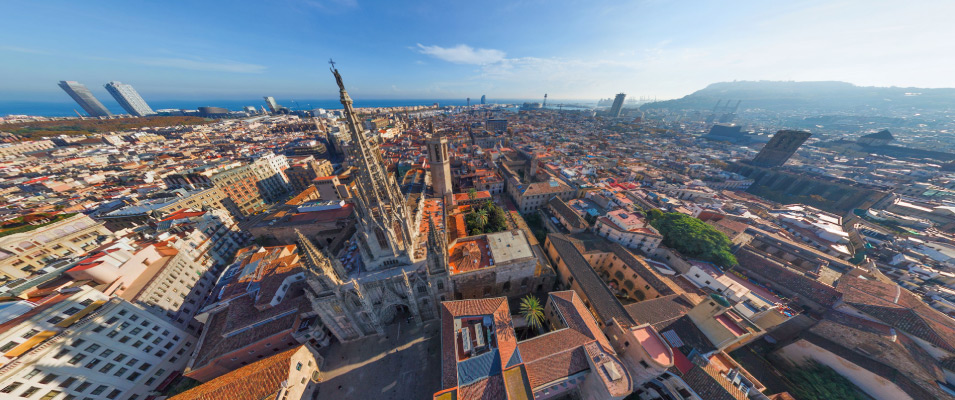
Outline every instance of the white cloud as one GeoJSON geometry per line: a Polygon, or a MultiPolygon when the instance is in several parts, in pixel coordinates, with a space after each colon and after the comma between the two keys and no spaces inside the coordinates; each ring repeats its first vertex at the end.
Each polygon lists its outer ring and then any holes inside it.
{"type": "Polygon", "coordinates": [[[5,51],[9,51],[23,53],[45,55],[52,54],[46,51],[36,49],[26,48],[14,46],[2,45],[4,46],[0,46],[0,50],[5,51]]]}
{"type": "Polygon", "coordinates": [[[504,60],[506,55],[504,51],[493,49],[475,49],[467,45],[462,44],[452,47],[426,46],[418,43],[415,50],[421,53],[449,62],[460,64],[486,65],[500,62],[504,60]]]}
{"type": "Polygon", "coordinates": [[[203,71],[211,71],[237,73],[261,73],[267,70],[265,66],[228,60],[209,60],[197,59],[175,58],[139,58],[130,60],[130,61],[138,64],[163,67],[203,71]]]}

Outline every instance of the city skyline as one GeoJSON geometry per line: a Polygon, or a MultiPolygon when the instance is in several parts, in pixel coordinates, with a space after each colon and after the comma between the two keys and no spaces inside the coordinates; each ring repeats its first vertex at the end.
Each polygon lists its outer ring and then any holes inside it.
{"type": "MultiPolygon", "coordinates": [[[[536,99],[548,92],[553,99],[598,99],[623,91],[635,97],[677,98],[721,80],[842,80],[862,86],[955,87],[955,81],[943,68],[955,61],[951,46],[936,39],[955,34],[944,20],[953,6],[939,2],[924,2],[921,7],[869,4],[856,1],[802,3],[798,5],[739,4],[731,10],[723,5],[689,5],[660,2],[542,4],[537,2],[506,3],[497,6],[429,3],[397,4],[344,0],[242,4],[227,8],[204,4],[188,11],[154,4],[134,8],[123,3],[77,4],[62,2],[0,6],[9,19],[7,41],[0,45],[0,54],[6,61],[0,72],[18,78],[6,84],[0,100],[64,101],[52,83],[66,79],[84,82],[131,81],[147,100],[206,98],[334,98],[335,89],[320,77],[328,57],[333,57],[356,76],[355,94],[367,99],[436,99],[445,98],[536,99]],[[488,28],[458,29],[461,21],[493,21],[488,28]],[[45,29],[25,36],[39,25],[45,29]],[[363,20],[361,30],[351,23],[363,20]],[[74,31],[87,31],[82,38],[74,31]]],[[[102,88],[93,87],[94,96],[106,95],[102,88]]]]}

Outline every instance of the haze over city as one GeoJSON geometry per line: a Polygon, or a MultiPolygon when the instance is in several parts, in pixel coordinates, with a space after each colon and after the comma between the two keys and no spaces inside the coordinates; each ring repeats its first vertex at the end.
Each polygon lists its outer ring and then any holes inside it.
{"type": "MultiPolygon", "coordinates": [[[[323,78],[329,56],[348,66],[355,82],[351,91],[367,99],[441,99],[488,96],[499,99],[538,99],[546,92],[554,99],[598,99],[619,91],[663,99],[683,96],[714,82],[740,80],[844,81],[865,86],[955,87],[955,78],[948,69],[955,61],[955,28],[949,21],[955,6],[945,1],[886,2],[848,1],[762,2],[593,1],[407,2],[347,0],[284,0],[276,1],[199,2],[194,4],[54,1],[2,3],[0,13],[5,16],[0,54],[3,79],[0,100],[64,101],[55,85],[57,81],[103,82],[118,80],[135,85],[147,99],[253,99],[267,93],[283,98],[333,98],[335,89],[323,78]]],[[[105,93],[96,84],[93,93],[105,93]]]]}
{"type": "Polygon", "coordinates": [[[955,400],[955,85],[954,2],[829,1],[421,1],[317,0],[149,2],[51,0],[0,4],[0,280],[0,399],[59,400],[955,400]]]}

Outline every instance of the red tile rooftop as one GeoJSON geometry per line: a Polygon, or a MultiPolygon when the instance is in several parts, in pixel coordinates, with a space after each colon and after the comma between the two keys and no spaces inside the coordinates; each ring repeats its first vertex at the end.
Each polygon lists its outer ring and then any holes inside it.
{"type": "Polygon", "coordinates": [[[490,266],[490,258],[488,244],[485,238],[481,237],[475,239],[460,241],[454,244],[449,251],[449,262],[452,274],[468,272],[484,268],[490,266]]]}

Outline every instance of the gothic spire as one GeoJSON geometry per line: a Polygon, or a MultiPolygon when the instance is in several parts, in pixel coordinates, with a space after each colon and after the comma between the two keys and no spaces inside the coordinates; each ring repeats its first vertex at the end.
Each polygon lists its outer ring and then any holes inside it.
{"type": "Polygon", "coordinates": [[[338,261],[329,255],[326,251],[320,250],[306,237],[297,229],[295,229],[299,244],[304,251],[305,260],[307,265],[312,272],[317,274],[321,273],[331,278],[337,282],[341,282],[345,280],[346,276],[344,269],[338,261]]]}

